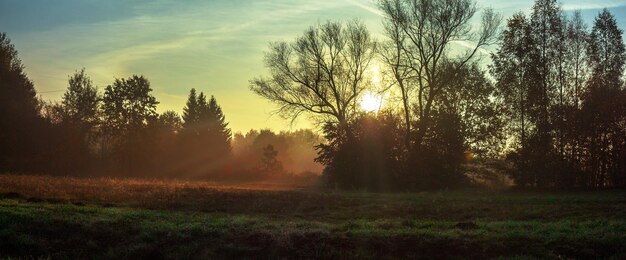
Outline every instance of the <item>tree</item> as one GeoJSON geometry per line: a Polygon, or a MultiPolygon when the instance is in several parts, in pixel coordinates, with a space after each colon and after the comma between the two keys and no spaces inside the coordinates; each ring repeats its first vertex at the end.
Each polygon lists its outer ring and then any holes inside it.
{"type": "Polygon", "coordinates": [[[150,83],[145,77],[134,75],[126,79],[115,79],[114,83],[106,87],[103,99],[103,113],[105,136],[105,140],[103,140],[103,145],[113,145],[113,151],[116,158],[122,167],[131,172],[138,170],[140,165],[147,160],[149,154],[144,150],[148,141],[146,133],[147,127],[149,122],[157,117],[156,106],[158,103],[155,97],[151,95],[150,83]]]}
{"type": "Polygon", "coordinates": [[[566,43],[569,47],[570,61],[571,59],[570,68],[572,81],[570,91],[571,95],[569,98],[573,101],[575,108],[580,109],[580,99],[582,96],[583,84],[586,79],[588,72],[586,64],[587,56],[586,50],[589,36],[587,30],[587,25],[585,24],[580,11],[575,11],[571,21],[568,23],[567,32],[567,39],[566,43]]]}
{"type": "Polygon", "coordinates": [[[85,171],[85,168],[91,161],[92,150],[90,146],[96,142],[97,132],[97,128],[100,120],[99,115],[99,109],[101,98],[96,87],[92,83],[91,79],[85,74],[85,70],[81,69],[69,77],[67,90],[63,95],[61,103],[52,107],[55,115],[52,119],[58,129],[58,142],[55,146],[59,151],[57,152],[58,170],[67,172],[78,171],[85,171]],[[72,167],[67,167],[67,165],[72,165],[72,167]]]}
{"type": "Polygon", "coordinates": [[[278,152],[279,151],[275,150],[273,145],[269,144],[267,146],[263,147],[262,151],[261,164],[260,170],[264,173],[267,174],[274,174],[282,172],[282,164],[277,160],[278,152]]]}
{"type": "Polygon", "coordinates": [[[623,87],[622,79],[626,57],[626,52],[622,36],[623,31],[618,28],[614,16],[605,8],[595,20],[594,25],[589,37],[589,41],[587,50],[589,67],[591,68],[591,74],[585,91],[583,95],[582,120],[588,126],[584,128],[585,146],[589,156],[588,167],[589,174],[588,185],[595,187],[620,186],[626,185],[626,175],[619,162],[624,160],[624,153],[620,152],[626,142],[626,91],[623,87]]]}
{"type": "Polygon", "coordinates": [[[0,149],[0,170],[31,170],[45,157],[43,149],[46,145],[44,141],[47,126],[39,114],[40,107],[32,81],[27,77],[17,51],[5,33],[0,33],[0,149]]]}
{"type": "Polygon", "coordinates": [[[295,119],[304,112],[316,117],[320,122],[333,122],[345,126],[350,119],[354,117],[356,110],[356,101],[363,90],[367,85],[365,73],[376,49],[376,45],[365,26],[361,23],[355,21],[344,25],[340,23],[330,22],[311,27],[301,36],[291,43],[283,42],[275,42],[270,44],[270,49],[265,56],[265,65],[270,71],[271,75],[268,79],[263,77],[251,80],[251,90],[260,96],[280,106],[278,112],[285,117],[295,119]]]}
{"type": "Polygon", "coordinates": [[[231,152],[231,131],[228,126],[221,108],[213,95],[207,103],[206,97],[202,91],[197,96],[195,89],[191,89],[187,103],[183,113],[183,127],[181,130],[180,151],[183,171],[188,172],[196,176],[203,176],[221,169],[224,165],[224,160],[230,156],[231,152]]]}
{"type": "Polygon", "coordinates": [[[431,121],[434,102],[441,93],[442,85],[441,71],[443,63],[449,61],[455,61],[459,69],[472,59],[480,49],[493,43],[496,38],[501,18],[490,9],[485,10],[482,19],[482,25],[477,32],[472,32],[470,21],[477,11],[475,2],[470,0],[420,0],[416,1],[402,0],[383,0],[378,4],[385,15],[387,34],[391,42],[393,53],[391,57],[387,62],[393,72],[395,80],[402,94],[402,102],[405,115],[405,126],[408,134],[412,128],[416,130],[411,148],[419,153],[431,121]],[[473,41],[476,45],[460,55],[453,55],[450,50],[452,43],[458,41],[473,41]],[[406,114],[413,109],[409,107],[412,101],[416,103],[416,123],[411,122],[406,114]]]}
{"type": "Polygon", "coordinates": [[[103,110],[104,118],[108,127],[114,131],[122,133],[122,134],[145,127],[150,119],[157,116],[156,109],[157,102],[155,97],[150,94],[151,90],[149,81],[145,77],[134,75],[127,79],[115,79],[113,85],[106,86],[103,101],[103,110]]]}
{"type": "Polygon", "coordinates": [[[564,39],[562,18],[560,7],[555,0],[536,0],[530,20],[530,33],[534,45],[531,51],[531,66],[536,68],[530,76],[533,77],[533,84],[529,85],[530,116],[535,126],[534,132],[529,140],[532,150],[531,155],[543,155],[532,160],[534,164],[532,172],[535,185],[554,185],[558,182],[555,168],[550,167],[553,163],[560,162],[562,158],[561,154],[562,149],[556,149],[555,144],[560,146],[559,142],[555,141],[561,135],[562,127],[561,121],[562,117],[560,113],[552,117],[550,112],[561,99],[555,98],[563,87],[562,71],[561,71],[563,59],[560,51],[564,39]]]}
{"type": "Polygon", "coordinates": [[[202,126],[212,138],[213,140],[212,144],[217,152],[223,155],[228,155],[231,150],[230,144],[231,138],[231,131],[228,127],[228,124],[225,119],[225,116],[222,111],[221,106],[219,106],[214,96],[211,97],[207,105],[202,98],[201,114],[200,119],[202,126]]]}
{"type": "Polygon", "coordinates": [[[332,187],[347,189],[385,190],[397,188],[413,188],[413,176],[408,176],[404,174],[406,170],[401,160],[404,156],[403,141],[403,130],[400,123],[401,119],[389,111],[382,111],[376,114],[370,114],[362,113],[348,123],[353,136],[349,139],[336,124],[325,124],[323,131],[328,142],[317,145],[319,157],[315,160],[325,165],[322,178],[332,187]]]}
{"type": "Polygon", "coordinates": [[[441,92],[436,101],[437,106],[439,111],[449,115],[455,115],[458,117],[459,129],[463,144],[463,148],[482,156],[496,156],[500,154],[503,146],[504,138],[502,129],[505,122],[500,114],[503,106],[495,97],[496,88],[492,82],[486,76],[484,71],[480,69],[478,63],[473,63],[460,67],[456,64],[452,63],[447,63],[443,65],[441,78],[446,79],[443,83],[441,92]]]}
{"type": "Polygon", "coordinates": [[[183,124],[185,128],[191,128],[194,126],[193,125],[197,124],[199,120],[198,99],[197,97],[195,88],[191,88],[186,105],[183,110],[182,121],[183,119],[183,124]]]}
{"type": "MultiPolygon", "coordinates": [[[[516,141],[513,148],[523,153],[526,151],[527,141],[532,127],[529,119],[530,101],[530,89],[529,85],[533,84],[531,76],[535,68],[531,65],[531,50],[534,45],[530,32],[530,24],[523,13],[517,13],[507,21],[507,27],[502,33],[502,40],[496,53],[492,55],[493,64],[490,66],[491,72],[496,81],[496,96],[500,99],[504,106],[502,112],[509,122],[508,126],[509,130],[509,136],[513,136],[516,141]]],[[[524,185],[529,181],[526,175],[528,162],[526,156],[516,156],[516,162],[519,175],[515,178],[519,185],[524,185]]]]}
{"type": "Polygon", "coordinates": [[[79,124],[84,130],[89,131],[98,123],[98,111],[101,99],[96,88],[89,77],[85,73],[85,69],[84,68],[76,72],[68,79],[68,88],[62,97],[60,117],[63,122],[71,124],[79,124]]]}
{"type": "Polygon", "coordinates": [[[170,110],[168,110],[159,115],[157,122],[158,127],[168,133],[175,134],[176,134],[182,129],[183,121],[182,121],[180,116],[175,112],[170,110]]]}
{"type": "Polygon", "coordinates": [[[182,122],[180,117],[175,111],[165,111],[157,117],[149,121],[147,134],[150,141],[146,143],[151,147],[145,147],[150,151],[151,155],[147,166],[153,174],[158,174],[162,176],[174,176],[180,150],[177,149],[179,134],[182,128],[182,122]]]}

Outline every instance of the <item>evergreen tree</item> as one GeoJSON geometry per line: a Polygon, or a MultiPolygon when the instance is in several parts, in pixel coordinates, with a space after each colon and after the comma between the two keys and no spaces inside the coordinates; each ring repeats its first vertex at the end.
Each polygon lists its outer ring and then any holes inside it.
{"type": "Polygon", "coordinates": [[[197,98],[196,91],[193,87],[190,91],[186,105],[183,109],[183,114],[182,118],[183,122],[183,126],[187,129],[191,129],[194,125],[198,123],[198,102],[197,98]]]}
{"type": "Polygon", "coordinates": [[[221,108],[217,103],[216,99],[212,95],[208,102],[203,92],[197,94],[194,88],[190,92],[186,107],[184,109],[183,117],[184,121],[179,149],[183,163],[182,170],[195,176],[202,176],[220,169],[224,164],[224,160],[230,155],[231,151],[230,141],[231,139],[231,133],[221,108]]]}
{"type": "Polygon", "coordinates": [[[38,159],[44,159],[43,151],[46,126],[39,113],[39,105],[33,83],[27,76],[25,72],[17,51],[5,33],[0,33],[0,170],[32,170],[38,159]]]}

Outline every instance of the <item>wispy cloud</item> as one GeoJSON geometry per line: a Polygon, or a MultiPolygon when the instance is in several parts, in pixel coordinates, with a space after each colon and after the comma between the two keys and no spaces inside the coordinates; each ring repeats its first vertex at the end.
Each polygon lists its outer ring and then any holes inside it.
{"type": "Polygon", "coordinates": [[[358,7],[369,12],[378,16],[383,17],[384,15],[384,13],[378,9],[376,7],[374,2],[372,1],[362,2],[359,0],[345,0],[346,2],[350,4],[358,7]]]}
{"type": "Polygon", "coordinates": [[[562,6],[563,10],[585,10],[594,9],[613,8],[622,6],[626,6],[626,2],[622,0],[604,1],[599,0],[597,1],[564,1],[562,6]]]}

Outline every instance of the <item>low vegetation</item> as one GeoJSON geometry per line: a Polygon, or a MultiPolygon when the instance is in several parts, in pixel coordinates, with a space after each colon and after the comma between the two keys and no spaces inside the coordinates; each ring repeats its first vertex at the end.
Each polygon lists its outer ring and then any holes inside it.
{"type": "Polygon", "coordinates": [[[622,258],[626,256],[626,191],[552,193],[497,191],[451,191],[412,193],[381,193],[339,192],[263,184],[232,186],[207,182],[166,181],[131,179],[84,179],[32,176],[0,175],[0,251],[3,257],[95,258],[237,258],[241,257],[362,258],[434,258],[535,257],[558,258],[622,258]]]}

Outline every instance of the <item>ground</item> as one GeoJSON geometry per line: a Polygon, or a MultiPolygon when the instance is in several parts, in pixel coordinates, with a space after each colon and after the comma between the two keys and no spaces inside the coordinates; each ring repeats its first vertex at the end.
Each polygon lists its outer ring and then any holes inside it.
{"type": "Polygon", "coordinates": [[[0,257],[19,258],[151,258],[316,258],[481,258],[626,258],[626,191],[617,191],[552,193],[508,191],[447,191],[412,193],[384,193],[340,192],[275,185],[219,185],[214,183],[165,180],[107,179],[87,179],[10,175],[0,175],[0,257]]]}

